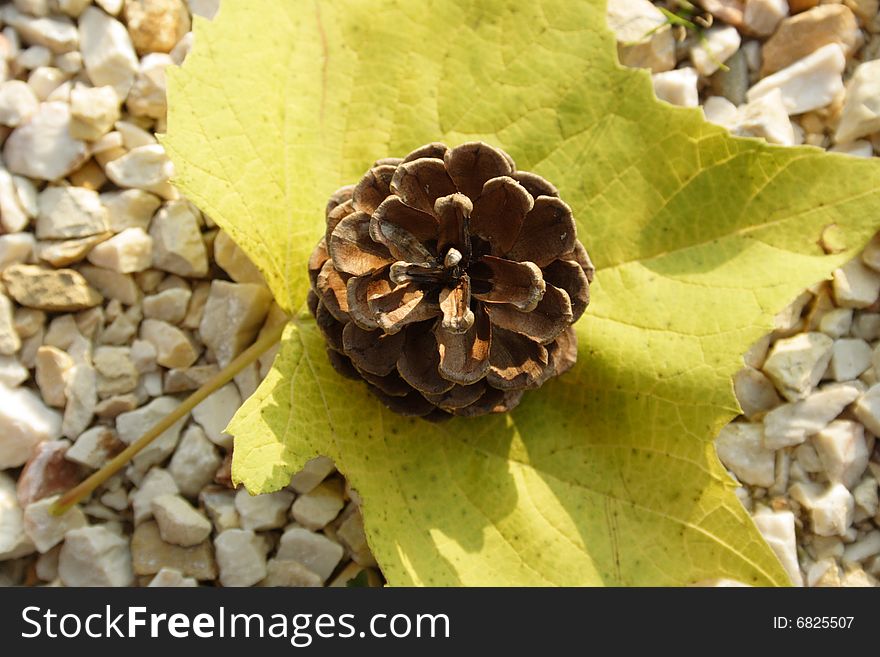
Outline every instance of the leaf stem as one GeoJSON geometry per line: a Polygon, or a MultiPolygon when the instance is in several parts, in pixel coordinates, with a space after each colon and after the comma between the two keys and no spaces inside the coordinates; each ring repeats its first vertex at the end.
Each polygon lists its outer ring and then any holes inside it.
{"type": "Polygon", "coordinates": [[[230,381],[241,371],[280,341],[286,322],[268,330],[265,334],[184,400],[181,404],[152,427],[142,436],[126,448],[100,469],[76,486],[68,491],[51,507],[52,515],[61,515],[72,507],[119,471],[137,454],[146,447],[176,422],[187,415],[191,410],[215,391],[230,381]]]}

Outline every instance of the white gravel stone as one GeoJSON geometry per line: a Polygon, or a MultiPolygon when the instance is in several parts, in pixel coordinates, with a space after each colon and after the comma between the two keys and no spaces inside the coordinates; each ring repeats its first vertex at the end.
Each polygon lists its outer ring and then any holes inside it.
{"type": "Polygon", "coordinates": [[[831,338],[836,339],[846,336],[850,331],[853,320],[853,310],[848,308],[835,308],[822,316],[819,325],[820,330],[831,338]]]}
{"type": "Polygon", "coordinates": [[[743,12],[743,27],[749,32],[757,36],[766,37],[772,35],[782,19],[788,16],[789,8],[787,0],[747,0],[743,12]]]}
{"type": "Polygon", "coordinates": [[[73,86],[70,95],[71,112],[73,120],[71,124],[71,134],[76,138],[91,141],[95,141],[110,131],[120,116],[120,101],[116,91],[112,86],[90,87],[79,83],[73,86]]]}
{"type": "Polygon", "coordinates": [[[159,210],[154,217],[150,226],[150,233],[154,241],[153,267],[182,276],[196,277],[205,276],[208,265],[206,249],[200,233],[197,211],[186,201],[172,201],[159,210]]]}
{"type": "MultiPolygon", "coordinates": [[[[293,503],[291,510],[292,517],[301,525],[311,530],[316,531],[322,529],[336,518],[345,505],[342,484],[336,479],[323,482],[309,492],[298,497],[293,503]]],[[[760,434],[758,440],[758,446],[763,449],[760,444],[760,434]]],[[[761,427],[758,424],[759,432],[761,427]]]]}
{"type": "Polygon", "coordinates": [[[98,396],[103,399],[115,395],[125,394],[134,391],[137,386],[139,375],[131,356],[130,347],[112,346],[101,345],[94,350],[93,361],[98,376],[97,385],[98,396]]]}
{"type": "Polygon", "coordinates": [[[652,77],[655,94],[659,99],[678,106],[695,107],[699,105],[699,96],[697,88],[698,75],[695,69],[688,67],[656,73],[652,77]]]}
{"type": "Polygon", "coordinates": [[[113,456],[121,450],[124,446],[118,439],[116,432],[108,427],[99,425],[91,428],[82,433],[71,447],[66,452],[66,459],[86,466],[93,469],[97,469],[101,467],[113,456]]]}
{"type": "Polygon", "coordinates": [[[175,63],[169,55],[162,53],[152,53],[143,57],[140,63],[139,70],[125,104],[132,116],[141,116],[156,119],[164,119],[166,112],[166,68],[175,63]]]}
{"type": "Polygon", "coordinates": [[[233,281],[240,283],[255,283],[265,285],[265,280],[257,268],[246,255],[225,232],[220,230],[214,240],[213,251],[215,263],[227,273],[233,281]]]}
{"type": "Polygon", "coordinates": [[[796,501],[809,511],[812,532],[820,536],[844,536],[852,523],[854,508],[854,499],[852,495],[842,483],[835,483],[825,488],[818,484],[810,482],[799,482],[791,487],[789,494],[792,499],[796,501]]]}
{"type": "Polygon", "coordinates": [[[298,562],[290,560],[272,559],[268,561],[266,578],[260,584],[261,586],[274,587],[320,587],[323,583],[320,577],[298,562]]]}
{"type": "Polygon", "coordinates": [[[235,492],[229,489],[209,488],[202,490],[199,496],[201,501],[213,523],[215,528],[218,533],[234,528],[241,528],[240,517],[235,506],[235,492]]]}
{"type": "Polygon", "coordinates": [[[4,8],[2,17],[5,22],[16,29],[20,35],[27,43],[45,46],[55,53],[63,53],[77,49],[78,39],[76,27],[66,16],[44,16],[36,17],[25,14],[12,7],[8,6],[4,8]]]}
{"type": "Polygon", "coordinates": [[[73,530],[67,534],[59,556],[59,575],[65,586],[131,586],[134,582],[131,554],[128,540],[102,526],[93,526],[73,530]]]}
{"type": "Polygon", "coordinates": [[[732,26],[716,25],[705,31],[702,39],[691,49],[691,60],[699,75],[708,76],[714,73],[740,48],[741,38],[736,28],[732,26]]]}
{"type": "Polygon", "coordinates": [[[39,107],[39,100],[31,88],[26,82],[19,80],[8,80],[0,84],[0,124],[11,127],[16,127],[35,113],[39,107]]]}
{"type": "Polygon", "coordinates": [[[64,411],[62,425],[62,432],[64,436],[74,440],[89,427],[94,414],[97,403],[97,375],[93,366],[81,362],[70,369],[65,378],[65,396],[67,400],[64,411]]]}
{"type": "Polygon", "coordinates": [[[162,202],[155,195],[138,189],[128,189],[110,192],[100,194],[101,203],[107,208],[110,229],[114,232],[118,233],[128,228],[139,228],[146,230],[154,213],[158,210],[162,202]]]}
{"type": "Polygon", "coordinates": [[[271,295],[264,286],[251,284],[236,284],[214,279],[211,284],[210,290],[200,325],[200,335],[205,345],[212,350],[218,363],[222,367],[226,365],[254,340],[265,319],[272,301],[271,295]]]}
{"type": "Polygon", "coordinates": [[[16,497],[16,482],[4,472],[0,472],[0,561],[13,559],[30,554],[35,551],[35,546],[25,532],[23,512],[16,497]]]}
{"type": "Polygon", "coordinates": [[[732,129],[736,123],[738,115],[737,107],[727,99],[722,96],[711,96],[706,99],[702,105],[702,109],[706,120],[729,129],[732,129]]]}
{"type": "Polygon", "coordinates": [[[97,8],[89,7],[79,17],[79,35],[85,70],[94,86],[110,85],[114,88],[119,98],[124,98],[128,93],[133,83],[138,66],[138,61],[128,33],[124,25],[97,8]]]}
{"type": "Polygon", "coordinates": [[[876,530],[872,530],[858,540],[851,544],[846,546],[842,559],[843,563],[858,562],[862,562],[876,555],[880,554],[880,531],[876,530]]]}
{"type": "Polygon", "coordinates": [[[835,300],[838,306],[849,308],[865,308],[873,304],[880,295],[880,274],[864,265],[860,260],[856,259],[849,262],[833,272],[833,287],[835,300]]]}
{"type": "Polygon", "coordinates": [[[832,355],[828,371],[832,379],[839,382],[855,379],[871,365],[872,350],[869,344],[863,340],[856,338],[843,338],[835,341],[832,350],[832,355]]]}
{"type": "Polygon", "coordinates": [[[71,119],[69,106],[61,101],[42,103],[34,114],[19,125],[7,138],[3,148],[3,159],[11,172],[37,179],[52,181],[63,177],[75,170],[87,160],[88,154],[85,142],[71,137],[69,131],[71,119]]]}
{"type": "Polygon", "coordinates": [[[104,241],[92,248],[87,257],[89,261],[98,266],[122,273],[129,273],[141,271],[149,268],[152,262],[152,255],[153,239],[141,228],[127,228],[108,240],[104,241]]]}
{"type": "Polygon", "coordinates": [[[292,476],[290,486],[297,493],[304,494],[311,491],[335,471],[335,464],[329,457],[323,456],[318,456],[307,461],[303,468],[298,472],[292,476]]]}
{"type": "Polygon", "coordinates": [[[860,397],[862,389],[853,383],[829,384],[802,401],[782,405],[768,412],[764,418],[764,443],[767,448],[774,450],[803,443],[807,437],[814,435],[823,429],[851,403],[860,397]]]}
{"type": "Polygon", "coordinates": [[[252,496],[246,489],[242,488],[236,492],[235,505],[240,517],[241,525],[244,529],[259,531],[280,528],[286,524],[288,512],[294,499],[294,495],[288,491],[284,491],[252,496]]]}
{"type": "Polygon", "coordinates": [[[275,559],[296,561],[320,577],[322,582],[326,582],[343,557],[344,551],[343,547],[321,534],[311,532],[305,528],[295,527],[286,530],[281,538],[275,559]]]}
{"type": "Polygon", "coordinates": [[[100,292],[104,297],[117,300],[126,305],[133,306],[139,302],[141,294],[137,284],[131,276],[103,268],[89,265],[79,265],[78,270],[88,283],[100,292]]]}
{"type": "Polygon", "coordinates": [[[813,443],[828,479],[833,483],[840,482],[850,490],[861,478],[867,466],[869,454],[862,425],[849,420],[835,420],[817,434],[813,439],[813,443]]]}
{"type": "Polygon", "coordinates": [[[764,363],[763,371],[774,383],[781,395],[790,401],[796,401],[806,398],[819,382],[831,358],[833,342],[828,336],[817,332],[809,332],[778,340],[771,349],[764,363]]]}
{"type": "Polygon", "coordinates": [[[213,19],[219,9],[219,4],[220,0],[187,0],[188,5],[192,14],[200,16],[209,19],[213,19]]]}
{"type": "Polygon", "coordinates": [[[260,537],[256,535],[253,531],[240,529],[228,529],[217,536],[214,541],[216,559],[219,570],[219,579],[221,584],[226,587],[234,587],[251,586],[266,577],[267,572],[265,547],[260,537]]]}
{"type": "Polygon", "coordinates": [[[808,56],[781,70],[763,79],[749,89],[747,99],[751,102],[778,88],[782,92],[783,100],[789,115],[799,114],[828,106],[837,94],[843,91],[842,74],[847,60],[840,45],[832,43],[820,48],[808,56]]]}
{"type": "Polygon", "coordinates": [[[224,432],[235,413],[241,405],[242,401],[237,388],[233,382],[225,385],[195,407],[192,412],[193,418],[204,430],[206,435],[211,442],[225,449],[231,449],[233,441],[232,436],[224,432]]]}
{"type": "Polygon", "coordinates": [[[723,428],[716,439],[715,444],[718,455],[723,464],[730,469],[740,482],[756,486],[769,487],[775,482],[775,451],[765,448],[763,440],[763,425],[756,423],[742,423],[738,422],[729,424],[723,428]]]}
{"type": "MultiPolygon", "coordinates": [[[[178,406],[180,402],[173,397],[158,397],[146,405],[134,411],[121,414],[116,418],[116,427],[120,440],[128,445],[136,440],[178,406]]],[[[180,434],[188,416],[184,416],[165,431],[154,441],[134,458],[134,463],[137,468],[145,470],[150,466],[160,463],[172,454],[178,442],[180,434]]]]}
{"type": "Polygon", "coordinates": [[[196,497],[203,488],[211,483],[216,472],[221,465],[222,459],[213,443],[207,439],[203,430],[197,425],[193,424],[186,429],[168,467],[168,471],[174,478],[181,493],[188,497],[196,497]]]}
{"type": "Polygon", "coordinates": [[[65,539],[66,534],[71,531],[88,525],[87,520],[82,510],[77,506],[73,507],[60,516],[56,516],[50,513],[50,509],[59,496],[57,495],[39,500],[26,506],[24,510],[24,530],[39,552],[44,553],[65,539]]]}
{"type": "Polygon", "coordinates": [[[803,578],[798,565],[794,514],[790,511],[783,511],[775,512],[763,507],[752,516],[759,530],[785,569],[795,586],[803,586],[803,578]]]}
{"type": "MultiPolygon", "coordinates": [[[[16,192],[14,179],[7,170],[0,167],[0,228],[9,233],[14,233],[29,236],[32,245],[33,236],[29,233],[21,233],[28,225],[30,219],[16,192]]],[[[10,256],[4,256],[0,252],[0,263],[10,256]]],[[[3,238],[14,237],[5,234],[3,238]]]]}
{"type": "Polygon", "coordinates": [[[779,89],[774,89],[739,108],[731,130],[735,134],[740,136],[764,138],[768,143],[783,145],[792,145],[796,143],[794,128],[789,118],[782,94],[779,89]]]}
{"type": "Polygon", "coordinates": [[[140,524],[152,517],[152,500],[159,496],[167,494],[175,494],[179,492],[174,479],[167,471],[161,468],[152,468],[147,473],[138,487],[131,492],[130,498],[135,524],[140,524]]]}
{"type": "Polygon", "coordinates": [[[179,324],[185,317],[192,294],[190,290],[185,288],[170,288],[144,298],[143,303],[143,309],[144,317],[162,320],[172,324],[179,324]]]}
{"type": "Polygon", "coordinates": [[[36,223],[36,235],[38,239],[64,239],[85,237],[106,232],[109,228],[106,208],[101,205],[98,193],[83,187],[49,186],[39,194],[39,211],[36,223]]]}
{"type": "Polygon", "coordinates": [[[184,577],[180,571],[172,568],[162,567],[150,582],[149,587],[159,587],[163,588],[174,587],[195,587],[199,585],[193,577],[184,577]]]}
{"type": "Polygon", "coordinates": [[[157,362],[164,367],[173,368],[185,368],[190,366],[198,359],[198,352],[193,344],[182,330],[164,321],[153,319],[146,319],[141,323],[140,334],[141,339],[148,341],[157,349],[157,362]]]}
{"type": "MultiPolygon", "coordinates": [[[[627,66],[650,68],[654,73],[669,70],[675,67],[675,44],[671,29],[664,14],[648,0],[609,0],[607,8],[607,23],[615,33],[619,45],[618,50],[621,63],[627,66]]],[[[196,3],[190,2],[191,8],[196,3]]]]}
{"type": "Polygon", "coordinates": [[[13,312],[13,305],[9,298],[0,293],[0,355],[12,355],[19,351],[21,347],[21,341],[14,325],[13,312]]]}
{"type": "Polygon", "coordinates": [[[850,142],[837,144],[828,150],[831,152],[844,154],[856,157],[867,158],[873,157],[873,146],[869,141],[863,140],[858,140],[850,142]]]}
{"type": "MultiPolygon", "coordinates": [[[[9,265],[26,262],[32,258],[35,244],[35,241],[31,233],[16,233],[12,234],[0,235],[0,273],[9,265]]],[[[2,203],[0,203],[0,212],[3,212],[2,203]]]]}
{"type": "Polygon", "coordinates": [[[53,346],[43,345],[36,351],[36,365],[35,378],[44,402],[50,406],[62,408],[66,405],[65,386],[65,380],[68,372],[74,365],[73,359],[65,352],[53,346]]]}
{"type": "Polygon", "coordinates": [[[61,436],[61,416],[58,412],[47,407],[35,393],[26,388],[12,388],[0,383],[0,469],[22,466],[30,457],[36,445],[45,440],[55,440],[61,436]]]}
{"type": "Polygon", "coordinates": [[[175,494],[165,494],[153,498],[151,505],[153,516],[156,520],[162,539],[169,543],[185,547],[197,545],[207,539],[210,535],[212,527],[211,522],[181,497],[175,494]]]}
{"type": "Polygon", "coordinates": [[[859,64],[847,86],[847,93],[843,108],[834,138],[837,143],[846,143],[880,130],[880,61],[874,60],[859,64]]]}
{"type": "Polygon", "coordinates": [[[161,145],[153,144],[132,149],[125,154],[107,163],[105,167],[105,172],[110,180],[121,187],[135,188],[150,192],[154,192],[163,197],[173,196],[173,191],[168,181],[174,175],[174,168],[161,145]]]}
{"type": "Polygon", "coordinates": [[[9,388],[15,388],[28,379],[29,375],[28,371],[19,361],[16,357],[10,356],[0,356],[0,384],[3,384],[9,388]]]}
{"type": "Polygon", "coordinates": [[[876,436],[880,434],[880,384],[875,384],[868,389],[858,400],[854,406],[853,410],[856,417],[868,430],[876,436]]]}

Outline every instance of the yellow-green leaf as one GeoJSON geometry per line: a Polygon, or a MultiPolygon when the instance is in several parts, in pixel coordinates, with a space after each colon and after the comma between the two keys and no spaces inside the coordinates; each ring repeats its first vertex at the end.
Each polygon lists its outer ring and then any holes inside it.
{"type": "Polygon", "coordinates": [[[852,256],[871,234],[880,215],[880,169],[872,162],[732,138],[691,111],[655,102],[647,73],[625,70],[616,63],[615,43],[604,24],[604,0],[402,0],[268,1],[225,0],[217,20],[196,23],[196,46],[184,68],[171,74],[168,149],[175,161],[180,188],[237,241],[263,270],[280,304],[294,313],[273,371],[234,419],[234,478],[255,492],[279,489],[308,458],[319,453],[331,456],[361,495],[369,542],[390,584],[552,584],[673,585],[722,576],[757,584],[785,584],[788,578],[733,494],[734,485],[716,458],[711,438],[737,411],[730,381],[747,346],[769,328],[773,314],[801,290],[852,256]],[[327,361],[321,336],[301,306],[307,289],[306,258],[323,230],[323,205],[338,186],[356,181],[372,161],[439,139],[450,144],[482,138],[510,152],[520,168],[536,171],[554,182],[577,215],[579,234],[598,267],[591,306],[578,325],[580,350],[577,368],[533,393],[510,415],[433,424],[402,418],[383,409],[362,386],[339,378],[327,361]],[[835,224],[842,251],[827,257],[816,244],[824,228],[835,224]]]}

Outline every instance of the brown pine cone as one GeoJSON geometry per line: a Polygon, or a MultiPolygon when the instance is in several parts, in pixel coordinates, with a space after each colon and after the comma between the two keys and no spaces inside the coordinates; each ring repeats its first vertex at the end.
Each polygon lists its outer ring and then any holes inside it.
{"type": "Polygon", "coordinates": [[[474,416],[514,409],[524,392],[569,369],[577,358],[577,338],[572,325],[586,309],[594,269],[582,244],[578,241],[571,209],[560,199],[554,186],[535,174],[517,170],[509,155],[482,142],[472,142],[450,149],[439,143],[428,144],[402,159],[379,159],[356,186],[343,187],[331,197],[326,210],[327,231],[310,258],[310,307],[328,343],[331,362],[342,374],[362,379],[389,408],[402,414],[439,419],[453,415],[474,416]]]}

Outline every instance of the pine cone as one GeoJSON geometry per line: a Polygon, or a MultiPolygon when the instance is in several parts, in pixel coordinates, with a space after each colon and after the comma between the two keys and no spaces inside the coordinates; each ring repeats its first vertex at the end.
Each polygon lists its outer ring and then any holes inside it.
{"type": "Polygon", "coordinates": [[[588,305],[593,265],[578,239],[571,211],[552,184],[534,174],[517,170],[509,155],[486,144],[474,141],[452,149],[438,143],[427,144],[402,159],[379,159],[357,185],[340,189],[331,197],[326,210],[327,230],[308,262],[311,282],[309,305],[328,343],[330,360],[340,373],[365,380],[373,393],[395,412],[434,419],[509,411],[517,405],[525,392],[572,367],[578,354],[573,325],[588,305]]]}

